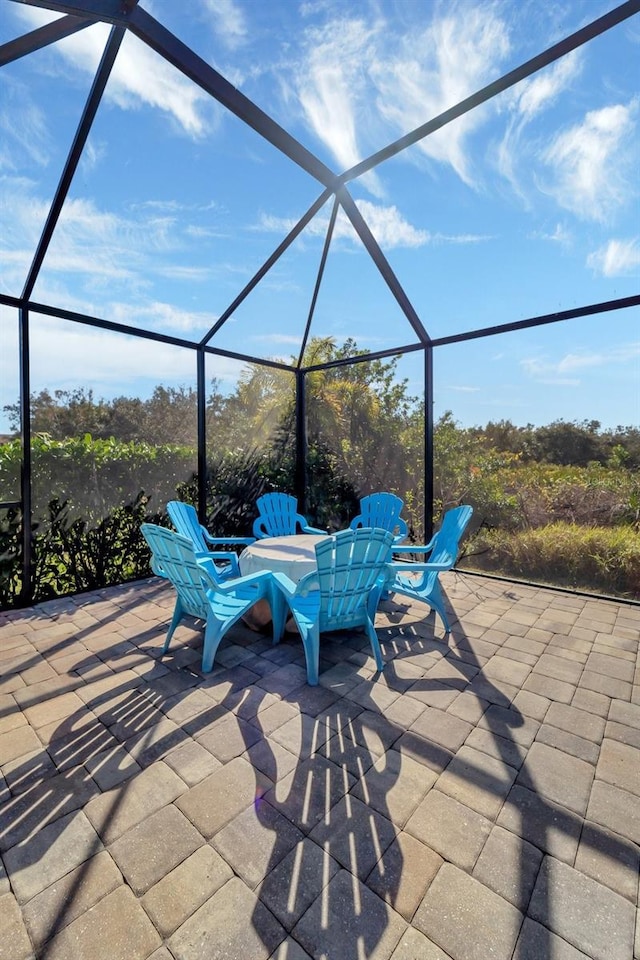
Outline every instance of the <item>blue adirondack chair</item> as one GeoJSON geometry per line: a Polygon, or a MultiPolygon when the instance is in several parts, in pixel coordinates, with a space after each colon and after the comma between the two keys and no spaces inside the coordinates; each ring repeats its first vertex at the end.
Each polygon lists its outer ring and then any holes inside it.
{"type": "Polygon", "coordinates": [[[298,512],[298,507],[296,498],[288,494],[277,492],[272,492],[263,495],[257,499],[257,506],[259,513],[253,524],[253,534],[256,539],[262,539],[272,537],[295,535],[300,527],[301,532],[308,534],[327,535],[327,531],[314,528],[308,525],[306,518],[298,512]]]}
{"type": "Polygon", "coordinates": [[[360,514],[353,518],[349,525],[349,529],[357,529],[361,527],[377,528],[391,531],[394,535],[394,543],[399,543],[405,539],[408,533],[408,528],[404,519],[400,516],[404,503],[402,499],[389,492],[376,492],[360,499],[360,514]]]}
{"type": "Polygon", "coordinates": [[[167,513],[178,533],[191,539],[198,559],[212,560],[215,564],[218,575],[223,579],[239,577],[240,573],[237,556],[234,552],[226,550],[211,550],[210,547],[221,546],[245,546],[254,542],[256,537],[213,537],[199,521],[195,508],[190,504],[175,500],[167,502],[167,513]]]}
{"type": "Polygon", "coordinates": [[[368,609],[369,593],[384,573],[393,546],[393,536],[389,531],[362,528],[356,531],[347,530],[339,532],[316,545],[317,572],[305,575],[296,586],[285,574],[277,573],[273,575],[296,621],[303,643],[307,667],[307,678],[310,685],[318,684],[320,634],[324,632],[362,627],[366,630],[378,670],[383,670],[383,662],[378,639],[368,609]]]}
{"type": "Polygon", "coordinates": [[[176,603],[162,651],[167,652],[174,633],[182,618],[187,615],[204,620],[205,624],[202,670],[206,672],[211,670],[220,641],[232,625],[258,600],[266,599],[271,605],[274,634],[274,639],[279,639],[284,630],[285,603],[281,593],[275,586],[271,572],[262,572],[232,580],[221,580],[213,562],[197,559],[191,539],[165,528],[146,523],[141,525],[141,531],[152,552],[152,568],[172,583],[176,591],[176,603]]]}
{"type": "Polygon", "coordinates": [[[452,568],[457,560],[460,541],[473,513],[473,508],[467,504],[446,511],[440,528],[428,544],[422,546],[410,545],[394,545],[393,553],[413,553],[429,555],[428,562],[405,562],[393,560],[387,566],[386,579],[378,582],[370,597],[370,614],[374,615],[382,593],[397,593],[428,604],[437,612],[442,620],[446,633],[451,632],[439,581],[439,573],[452,568]],[[415,576],[406,576],[409,571],[415,576]]]}

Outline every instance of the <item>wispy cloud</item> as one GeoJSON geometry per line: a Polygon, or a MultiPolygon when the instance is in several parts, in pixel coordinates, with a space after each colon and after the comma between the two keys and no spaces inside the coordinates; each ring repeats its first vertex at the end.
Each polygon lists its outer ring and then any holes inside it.
{"type": "MultiPolygon", "coordinates": [[[[426,30],[409,32],[404,36],[397,52],[386,52],[372,64],[371,71],[377,87],[377,108],[399,135],[406,133],[459,102],[495,77],[510,48],[508,29],[491,5],[455,4],[447,8],[446,16],[437,17],[426,30]]],[[[460,178],[470,186],[477,186],[479,173],[473,167],[468,148],[468,141],[472,133],[487,120],[488,108],[479,108],[465,115],[443,129],[420,141],[418,148],[424,155],[440,163],[450,165],[460,178]]]]}
{"type": "Polygon", "coordinates": [[[640,238],[636,237],[628,240],[611,239],[607,244],[587,256],[587,264],[593,271],[606,277],[613,277],[637,274],[640,269],[640,238]]]}
{"type": "Polygon", "coordinates": [[[6,78],[3,74],[3,92],[0,101],[0,171],[14,172],[22,167],[21,155],[26,156],[39,167],[46,167],[50,160],[54,142],[48,127],[45,113],[30,98],[26,88],[9,74],[6,78]]]}
{"type": "MultiPolygon", "coordinates": [[[[357,205],[375,238],[383,249],[391,249],[399,247],[413,248],[422,246],[429,242],[429,235],[427,231],[416,228],[406,220],[395,205],[384,206],[364,200],[359,200],[357,205]]],[[[335,235],[337,239],[345,238],[355,239],[353,227],[344,214],[337,218],[335,235]]]]}
{"type": "MultiPolygon", "coordinates": [[[[167,384],[196,383],[196,352],[133,337],[129,337],[46,317],[34,321],[34,340],[31,352],[31,366],[32,388],[36,392],[44,387],[68,389],[78,385],[90,383],[97,396],[142,395],[159,383],[167,384]]],[[[240,362],[220,357],[211,358],[212,375],[222,382],[236,383],[242,366],[240,362]]],[[[168,305],[157,304],[159,310],[168,305]]],[[[123,309],[130,310],[128,303],[123,309]]]]}
{"type": "MultiPolygon", "coordinates": [[[[491,239],[491,235],[478,235],[472,234],[448,235],[440,233],[433,233],[416,227],[409,222],[395,205],[383,205],[360,199],[355,202],[375,238],[383,249],[404,248],[415,248],[431,244],[463,244],[483,242],[491,239]]],[[[295,226],[296,221],[291,218],[284,218],[268,214],[262,214],[253,229],[261,231],[285,234],[295,226]]],[[[344,211],[340,210],[337,217],[333,235],[334,240],[351,242],[359,246],[361,241],[344,211]]],[[[320,213],[313,219],[302,236],[325,237],[330,219],[327,213],[320,213]]]]}
{"type": "MultiPolygon", "coordinates": [[[[34,291],[34,298],[93,315],[99,315],[133,324],[138,315],[143,326],[150,317],[159,328],[174,331],[187,330],[204,331],[216,320],[212,315],[159,307],[157,299],[149,303],[150,291],[159,279],[198,284],[211,280],[213,270],[225,270],[224,264],[210,266],[183,260],[186,242],[171,205],[130,208],[126,216],[103,209],[87,198],[67,198],[34,291]],[[117,297],[130,297],[130,306],[119,311],[117,297]]],[[[34,194],[34,184],[24,179],[0,177],[7,228],[0,241],[0,289],[15,296],[22,290],[49,206],[34,194]]]]}
{"type": "Polygon", "coordinates": [[[554,361],[545,355],[522,359],[519,364],[526,374],[534,380],[541,383],[574,386],[580,385],[580,378],[570,375],[583,371],[636,362],[640,356],[640,341],[614,346],[602,351],[586,351],[568,353],[554,361]]]}
{"type": "Polygon", "coordinates": [[[212,19],[216,33],[220,36],[224,44],[231,50],[235,50],[244,44],[247,39],[247,25],[243,10],[231,0],[204,0],[205,6],[212,19]]]}
{"type": "Polygon", "coordinates": [[[135,325],[139,323],[141,327],[165,331],[191,333],[205,332],[217,321],[217,315],[209,312],[188,311],[162,301],[153,301],[137,305],[121,302],[111,303],[109,307],[109,319],[131,325],[135,325]]]}
{"type": "MultiPolygon", "coordinates": [[[[363,158],[356,131],[367,110],[367,90],[366,69],[375,57],[375,40],[380,24],[366,24],[363,20],[344,17],[338,21],[334,20],[323,26],[310,29],[306,35],[305,60],[296,76],[295,85],[304,116],[311,129],[332,152],[341,170],[349,169],[363,158]]],[[[374,194],[380,195],[382,190],[376,175],[371,173],[364,182],[374,194]]]]}
{"type": "Polygon", "coordinates": [[[554,104],[563,93],[575,83],[583,68],[583,57],[580,50],[575,50],[545,69],[517,85],[505,98],[506,110],[509,116],[505,132],[497,150],[497,167],[502,176],[506,178],[517,195],[528,205],[527,188],[523,177],[529,177],[532,162],[539,152],[539,146],[536,137],[529,139],[528,129],[534,121],[554,104]]]}
{"type": "MultiPolygon", "coordinates": [[[[364,157],[450,107],[495,77],[510,47],[507,27],[492,5],[448,4],[444,16],[436,11],[430,26],[407,30],[391,24],[377,7],[372,17],[335,15],[335,8],[328,6],[323,25],[308,27],[304,37],[302,59],[291,65],[293,77],[288,88],[289,96],[298,98],[305,121],[316,136],[330,149],[341,169],[348,169],[364,157]]],[[[478,109],[419,143],[418,154],[452,167],[465,182],[475,186],[478,174],[472,168],[468,150],[468,138],[488,117],[487,109],[478,109]]],[[[386,194],[381,174],[370,173],[362,180],[369,191],[380,198],[386,194]]],[[[405,156],[415,161],[415,152],[405,156]]]]}
{"type": "Polygon", "coordinates": [[[626,204],[635,191],[631,178],[632,172],[631,135],[635,129],[639,102],[634,100],[627,104],[617,104],[587,113],[583,122],[558,133],[541,157],[550,170],[550,176],[544,188],[563,207],[581,218],[607,222],[617,208],[626,204]]]}
{"type": "Polygon", "coordinates": [[[280,345],[286,345],[299,346],[301,342],[301,335],[297,336],[281,334],[270,334],[268,335],[259,335],[252,338],[253,340],[258,341],[271,342],[280,345]]]}
{"type": "Polygon", "coordinates": [[[170,279],[190,282],[202,282],[210,279],[211,275],[210,269],[206,267],[197,267],[188,265],[170,264],[166,264],[157,269],[157,274],[170,279]]]}
{"type": "MultiPolygon", "coordinates": [[[[217,110],[206,94],[132,34],[127,33],[123,40],[105,92],[105,98],[125,110],[138,109],[142,104],[161,110],[173,120],[177,127],[192,138],[204,137],[216,124],[217,110]]],[[[94,74],[101,58],[110,30],[107,24],[95,24],[90,27],[62,40],[49,50],[52,56],[60,55],[67,65],[82,73],[94,74]]],[[[46,11],[17,4],[16,13],[33,28],[57,18],[46,11]]]]}

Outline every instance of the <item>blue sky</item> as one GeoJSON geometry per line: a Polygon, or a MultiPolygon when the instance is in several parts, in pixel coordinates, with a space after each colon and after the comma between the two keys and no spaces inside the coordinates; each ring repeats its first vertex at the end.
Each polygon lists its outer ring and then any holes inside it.
{"type": "MultiPolygon", "coordinates": [[[[430,335],[436,337],[636,294],[640,275],[640,16],[635,16],[350,184],[349,189],[430,335]]],[[[197,341],[322,191],[319,184],[132,36],[126,35],[33,295],[35,300],[197,341]]],[[[336,172],[340,173],[617,5],[596,0],[553,2],[350,2],[274,0],[268,4],[235,0],[140,0],[145,8],[336,172]]],[[[519,424],[595,418],[607,426],[640,423],[640,312],[634,309],[437,350],[435,360],[436,416],[448,409],[466,426],[506,417],[519,424]]],[[[0,293],[19,295],[109,30],[97,25],[0,69],[0,293]]],[[[46,318],[34,318],[32,388],[93,386],[97,395],[146,394],[157,383],[192,384],[196,380],[193,354],[46,318]]],[[[338,219],[311,333],[376,350],[411,344],[416,337],[343,213],[338,219]]],[[[322,210],[217,336],[213,344],[261,357],[287,358],[300,347],[331,205],[322,210]]],[[[15,401],[16,316],[1,306],[0,404],[15,401]]],[[[0,0],[0,44],[55,16],[8,0],[0,0]]],[[[211,360],[210,373],[232,388],[243,366],[235,361],[211,360]]],[[[410,354],[398,366],[413,392],[420,393],[421,358],[410,354]]]]}

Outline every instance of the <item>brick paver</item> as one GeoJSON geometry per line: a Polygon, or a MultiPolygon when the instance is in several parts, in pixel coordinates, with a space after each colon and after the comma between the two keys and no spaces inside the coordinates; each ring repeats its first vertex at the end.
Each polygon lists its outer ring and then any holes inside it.
{"type": "Polygon", "coordinates": [[[523,917],[518,909],[462,870],[450,863],[445,863],[430,887],[414,919],[415,926],[440,946],[455,960],[485,960],[489,956],[501,960],[510,960],[520,929],[523,917]]]}
{"type": "Polygon", "coordinates": [[[596,960],[627,960],[632,955],[635,920],[635,909],[627,900],[576,870],[548,856],[544,861],[533,893],[529,909],[531,916],[596,960]]]}
{"type": "Polygon", "coordinates": [[[279,645],[239,624],[224,639],[212,674],[199,674],[201,631],[197,624],[181,626],[168,656],[159,653],[173,603],[170,589],[158,580],[117,587],[0,616],[0,960],[199,960],[204,956],[235,956],[247,960],[347,960],[360,956],[381,960],[541,960],[640,960],[638,885],[640,858],[640,607],[455,573],[442,577],[454,629],[447,639],[425,605],[383,602],[376,622],[388,667],[378,677],[363,633],[323,639],[319,687],[307,687],[300,641],[290,634],[279,645]]]}

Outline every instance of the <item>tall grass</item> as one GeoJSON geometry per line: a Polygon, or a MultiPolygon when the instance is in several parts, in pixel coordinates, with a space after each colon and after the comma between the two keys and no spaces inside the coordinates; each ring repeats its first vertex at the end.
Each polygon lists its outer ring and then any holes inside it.
{"type": "Polygon", "coordinates": [[[513,532],[501,530],[482,530],[469,542],[460,566],[553,585],[620,596],[640,601],[640,533],[630,526],[605,527],[597,526],[588,527],[570,523],[556,522],[543,527],[513,532]]]}

